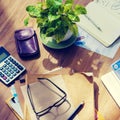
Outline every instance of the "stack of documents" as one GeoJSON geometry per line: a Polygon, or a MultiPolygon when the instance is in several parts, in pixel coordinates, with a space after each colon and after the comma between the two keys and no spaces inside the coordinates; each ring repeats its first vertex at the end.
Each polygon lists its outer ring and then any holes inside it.
{"type": "MultiPolygon", "coordinates": [[[[50,92],[41,84],[39,88],[39,83],[37,82],[33,82],[35,83],[31,83],[30,85],[32,89],[30,90],[34,90],[36,94],[33,99],[36,101],[40,101],[33,104],[38,107],[35,108],[39,110],[45,108],[43,107],[48,105],[48,104],[53,102],[57,100],[55,93],[53,94],[50,92]]],[[[53,109],[51,109],[51,112],[40,117],[40,120],[54,120],[52,119],[59,120],[67,120],[69,116],[73,113],[75,108],[74,107],[71,103],[70,100],[69,96],[67,96],[67,100],[70,102],[66,102],[62,104],[64,105],[61,104],[61,106],[57,108],[58,107],[53,107],[53,109]],[[61,111],[58,110],[61,109],[61,111]]],[[[27,93],[27,85],[23,86],[22,85],[21,89],[25,99],[25,101],[27,105],[29,110],[30,118],[32,120],[37,120],[36,116],[34,112],[29,99],[27,93]]],[[[63,91],[64,89],[66,92],[65,87],[62,77],[60,75],[58,76],[52,77],[51,80],[60,87],[61,87],[63,91]]],[[[76,115],[76,117],[75,120],[79,120],[76,115]]],[[[50,88],[54,90],[54,88],[50,88]]],[[[58,92],[57,90],[56,92],[58,92]]]]}
{"type": "Polygon", "coordinates": [[[114,44],[110,45],[112,46],[106,47],[96,39],[89,34],[84,30],[82,28],[78,27],[79,29],[79,40],[78,40],[74,43],[75,45],[89,50],[95,52],[99,54],[110,58],[114,58],[114,57],[116,53],[120,47],[120,37],[119,40],[115,41],[114,44]]]}
{"type": "MultiPolygon", "coordinates": [[[[61,114],[56,113],[56,108],[51,109],[51,110],[50,114],[43,116],[39,119],[44,120],[54,120],[52,119],[59,120],[67,120],[74,112],[78,107],[83,100],[84,102],[84,106],[82,109],[74,119],[75,120],[79,120],[79,118],[83,119],[84,120],[94,120],[95,115],[94,100],[94,92],[93,81],[89,81],[85,76],[79,73],[77,73],[73,75],[66,75],[68,74],[62,75],[47,74],[37,75],[32,75],[28,74],[26,80],[27,78],[27,84],[34,84],[36,81],[38,77],[46,77],[48,78],[63,90],[67,93],[67,99],[69,102],[71,106],[70,107],[65,113],[61,114]]],[[[29,100],[28,98],[26,85],[24,86],[21,87],[21,88],[23,95],[24,96],[27,109],[25,110],[28,110],[26,116],[25,114],[25,118],[28,118],[28,115],[31,117],[27,120],[36,120],[36,118],[35,113],[34,113],[29,100]]],[[[41,90],[37,92],[40,93],[35,97],[38,98],[38,96],[42,96],[41,97],[45,96],[46,92],[45,90],[41,90]]],[[[48,94],[48,99],[43,100],[43,104],[39,103],[38,107],[41,107],[47,100],[51,98],[50,94],[49,96],[48,94]]],[[[65,109],[68,107],[64,106],[63,105],[63,109],[65,109]]],[[[51,100],[54,100],[55,96],[54,98],[53,96],[51,100]]],[[[49,103],[48,101],[47,104],[49,103]]]]}

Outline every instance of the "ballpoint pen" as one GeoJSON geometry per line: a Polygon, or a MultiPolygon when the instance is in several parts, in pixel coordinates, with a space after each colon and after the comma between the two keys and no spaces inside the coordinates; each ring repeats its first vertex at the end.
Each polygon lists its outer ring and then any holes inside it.
{"type": "Polygon", "coordinates": [[[80,104],[70,117],[69,116],[68,120],[73,120],[83,107],[84,106],[84,102],[80,103],[80,104]]]}
{"type": "Polygon", "coordinates": [[[102,30],[91,18],[87,15],[84,16],[96,27],[99,31],[103,31],[102,30]]]}

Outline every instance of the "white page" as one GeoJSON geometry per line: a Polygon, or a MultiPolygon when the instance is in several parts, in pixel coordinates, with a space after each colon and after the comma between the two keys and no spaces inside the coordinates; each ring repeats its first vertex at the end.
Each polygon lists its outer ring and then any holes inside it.
{"type": "MultiPolygon", "coordinates": [[[[67,100],[70,102],[71,106],[68,111],[65,112],[65,114],[61,114],[61,115],[56,114],[56,111],[55,114],[53,110],[53,113],[50,115],[49,113],[47,116],[47,114],[39,119],[42,120],[67,120],[72,113],[73,113],[75,109],[73,105],[72,104],[72,103],[68,94],[67,95],[67,100]]],[[[27,91],[27,86],[25,85],[26,86],[22,86],[21,88],[23,95],[25,99],[25,101],[27,105],[28,107],[29,105],[29,110],[30,116],[32,119],[37,120],[36,117],[36,116],[33,111],[32,107],[28,98],[27,91]]],[[[63,80],[61,75],[59,75],[59,77],[60,79],[56,79],[56,77],[58,78],[58,76],[56,76],[51,78],[50,79],[61,88],[67,93],[67,89],[66,88],[63,80]]],[[[41,94],[43,97],[46,92],[45,90],[43,91],[38,91],[40,95],[41,94]]],[[[63,106],[62,110],[67,109],[65,108],[69,105],[67,104],[63,104],[63,106]]],[[[74,120],[78,120],[78,119],[77,115],[74,120]]],[[[43,101],[43,105],[45,101],[46,102],[47,99],[43,101]]],[[[54,99],[53,97],[52,100],[54,99]]],[[[52,109],[54,110],[55,108],[52,109]]],[[[51,97],[50,95],[49,97],[51,97]]]]}
{"type": "Polygon", "coordinates": [[[88,19],[87,17],[84,17],[87,15],[81,15],[80,18],[80,22],[77,24],[79,25],[85,30],[89,33],[99,41],[103,44],[108,47],[110,45],[120,36],[120,24],[119,20],[114,17],[113,16],[113,15],[109,13],[106,9],[95,2],[92,2],[90,3],[86,6],[88,19]],[[101,30],[101,31],[96,27],[97,25],[101,30]]]}
{"type": "Polygon", "coordinates": [[[93,0],[98,4],[99,4],[109,10],[109,12],[111,12],[113,14],[120,20],[120,0],[93,0]]]}
{"type": "Polygon", "coordinates": [[[113,98],[119,107],[120,107],[120,91],[119,93],[120,89],[120,81],[113,71],[110,72],[102,76],[101,79],[103,83],[113,98]]]}
{"type": "Polygon", "coordinates": [[[17,113],[23,120],[23,114],[20,103],[18,97],[18,93],[17,95],[16,89],[14,85],[13,84],[10,88],[13,98],[14,96],[15,104],[11,99],[9,102],[10,106],[14,109],[15,113],[16,111],[17,113]]]}

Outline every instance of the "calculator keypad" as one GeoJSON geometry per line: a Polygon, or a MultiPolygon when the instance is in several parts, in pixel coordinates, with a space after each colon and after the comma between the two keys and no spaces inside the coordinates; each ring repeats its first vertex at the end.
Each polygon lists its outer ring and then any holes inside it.
{"type": "Polygon", "coordinates": [[[21,74],[25,71],[25,67],[21,64],[14,58],[11,56],[8,57],[8,58],[3,61],[0,65],[0,78],[5,84],[9,84],[11,82],[21,74]]]}

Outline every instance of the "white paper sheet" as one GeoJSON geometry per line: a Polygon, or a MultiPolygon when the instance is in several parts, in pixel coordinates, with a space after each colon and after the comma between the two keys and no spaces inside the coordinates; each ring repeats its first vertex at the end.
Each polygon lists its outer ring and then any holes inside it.
{"type": "MultiPolygon", "coordinates": [[[[61,114],[57,114],[55,108],[51,109],[51,113],[50,114],[46,114],[46,115],[41,117],[40,120],[67,120],[72,113],[73,113],[75,109],[71,102],[70,97],[69,99],[69,95],[67,95],[67,99],[71,105],[69,109],[68,110],[67,107],[69,104],[67,103],[63,103],[61,110],[62,108],[62,112],[65,108],[65,111],[67,108],[67,111],[66,111],[65,112],[61,114]]],[[[25,101],[29,109],[29,113],[30,113],[31,120],[37,120],[36,117],[36,116],[33,110],[29,100],[28,98],[27,91],[27,86],[25,85],[26,86],[22,86],[21,88],[23,95],[25,99],[25,101]]],[[[61,88],[67,93],[67,91],[63,80],[61,75],[58,76],[60,77],[57,76],[51,78],[51,80],[61,88]],[[57,79],[55,78],[57,77],[57,79]]],[[[38,96],[41,95],[44,97],[46,93],[46,91],[44,90],[42,91],[38,91],[38,96]]],[[[51,100],[54,100],[53,96],[52,99],[51,97],[52,96],[47,96],[45,97],[49,97],[51,98],[51,100]]],[[[77,116],[76,116],[74,120],[79,120],[77,116]]],[[[43,101],[43,105],[45,101],[46,102],[47,99],[43,101]]],[[[52,102],[50,101],[48,101],[47,103],[52,102]]]]}
{"type": "Polygon", "coordinates": [[[118,79],[118,78],[113,71],[110,72],[102,76],[101,79],[103,83],[113,98],[119,107],[120,107],[120,79],[118,79]]]}
{"type": "Polygon", "coordinates": [[[89,50],[97,53],[101,55],[103,55],[110,58],[114,58],[115,55],[117,51],[120,47],[120,39],[117,40],[117,42],[116,40],[114,44],[108,47],[106,47],[102,44],[89,34],[81,28],[79,26],[78,29],[79,27],[79,32],[80,40],[76,41],[75,44],[75,45],[89,50]]]}

